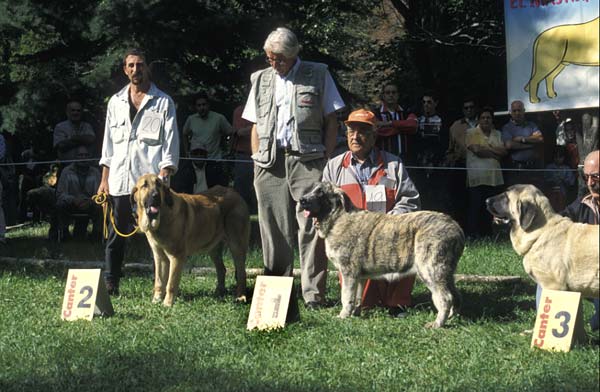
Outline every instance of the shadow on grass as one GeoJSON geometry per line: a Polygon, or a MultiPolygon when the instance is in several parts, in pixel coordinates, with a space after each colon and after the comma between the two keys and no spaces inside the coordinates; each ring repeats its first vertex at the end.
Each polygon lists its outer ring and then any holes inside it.
{"type": "MultiPolygon", "coordinates": [[[[294,385],[285,379],[285,374],[273,372],[269,374],[244,370],[241,365],[236,368],[212,364],[210,355],[201,362],[196,361],[191,363],[185,360],[185,354],[174,352],[162,352],[151,351],[135,355],[112,352],[100,357],[95,356],[94,364],[81,357],[74,359],[80,364],[75,369],[66,360],[57,358],[52,371],[21,375],[18,379],[0,380],[0,390],[7,392],[12,391],[110,391],[114,390],[125,391],[155,391],[174,390],[213,391],[288,391],[293,392],[322,390],[323,385],[316,381],[303,380],[301,385],[294,385]]],[[[332,391],[340,391],[345,390],[338,388],[327,388],[332,391]]],[[[178,346],[174,345],[171,349],[177,351],[178,346]]]]}
{"type": "MultiPolygon", "coordinates": [[[[517,320],[519,316],[515,310],[529,311],[535,308],[535,286],[533,282],[507,283],[487,283],[458,283],[457,287],[461,297],[460,316],[464,319],[470,321],[478,321],[484,319],[491,319],[498,322],[509,322],[517,320]]],[[[436,313],[431,297],[431,293],[421,284],[415,291],[413,302],[415,308],[427,310],[436,313]]]]}

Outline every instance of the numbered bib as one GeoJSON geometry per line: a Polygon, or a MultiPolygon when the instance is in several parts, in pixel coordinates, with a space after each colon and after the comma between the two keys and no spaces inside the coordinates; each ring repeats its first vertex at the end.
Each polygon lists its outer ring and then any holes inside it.
{"type": "Polygon", "coordinates": [[[381,212],[386,213],[386,194],[384,185],[365,185],[365,193],[367,208],[370,211],[381,212]]]}
{"type": "Polygon", "coordinates": [[[570,351],[573,343],[585,337],[585,331],[583,327],[582,311],[581,306],[581,294],[577,292],[572,292],[551,290],[543,289],[541,295],[535,325],[532,336],[531,347],[535,347],[547,350],[564,351],[570,351]]]}
{"type": "Polygon", "coordinates": [[[61,319],[69,321],[80,319],[92,320],[95,315],[101,315],[112,316],[114,312],[104,281],[101,277],[101,269],[69,269],[61,313],[61,319]]]}

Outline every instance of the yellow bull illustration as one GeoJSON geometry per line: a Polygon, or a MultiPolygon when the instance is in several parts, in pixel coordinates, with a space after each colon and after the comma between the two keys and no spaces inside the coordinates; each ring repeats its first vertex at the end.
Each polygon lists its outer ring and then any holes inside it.
{"type": "Polygon", "coordinates": [[[529,92],[529,101],[534,104],[539,102],[538,90],[540,82],[545,79],[548,98],[555,98],[557,94],[554,88],[554,80],[563,70],[567,66],[571,64],[585,66],[599,66],[599,17],[590,21],[578,24],[559,25],[548,29],[539,34],[535,40],[533,47],[532,71],[530,79],[524,87],[525,92],[529,92]]]}

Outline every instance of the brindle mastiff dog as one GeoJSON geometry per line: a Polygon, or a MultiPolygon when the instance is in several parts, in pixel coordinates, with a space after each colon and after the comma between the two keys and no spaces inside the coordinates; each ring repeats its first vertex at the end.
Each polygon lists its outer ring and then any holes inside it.
{"type": "Polygon", "coordinates": [[[569,218],[563,217],[554,211],[548,199],[533,185],[513,185],[505,192],[486,200],[487,208],[497,222],[509,223],[511,227],[510,236],[513,247],[518,254],[523,257],[523,265],[529,276],[543,288],[555,290],[564,290],[580,292],[587,297],[599,297],[599,226],[572,222],[569,218]]]}
{"type": "Polygon", "coordinates": [[[155,265],[155,278],[153,302],[163,301],[164,306],[171,306],[177,294],[183,265],[188,257],[199,252],[205,252],[209,254],[215,265],[217,273],[216,295],[225,295],[225,268],[222,257],[223,243],[227,244],[230,250],[235,264],[237,285],[236,294],[237,299],[245,302],[246,286],[245,260],[248,247],[250,226],[248,209],[246,203],[233,189],[217,186],[197,195],[175,193],[154,174],[147,174],[139,178],[131,194],[132,203],[136,203],[137,221],[139,228],[146,236],[153,253],[155,265]]]}
{"type": "Polygon", "coordinates": [[[300,204],[308,216],[312,217],[319,236],[325,239],[326,251],[327,255],[342,275],[342,309],[338,317],[343,318],[360,313],[360,306],[364,283],[367,278],[396,280],[408,275],[418,275],[432,293],[433,302],[438,311],[435,321],[426,324],[426,327],[438,328],[443,326],[447,319],[457,312],[460,298],[455,286],[454,273],[464,248],[464,235],[459,225],[447,215],[431,211],[423,211],[397,215],[391,215],[361,210],[346,211],[352,204],[342,190],[327,182],[317,183],[312,191],[300,199],[300,204]]]}

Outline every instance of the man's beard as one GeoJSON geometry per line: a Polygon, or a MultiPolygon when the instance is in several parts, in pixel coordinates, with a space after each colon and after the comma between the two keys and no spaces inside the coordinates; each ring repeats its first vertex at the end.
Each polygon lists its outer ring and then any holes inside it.
{"type": "Polygon", "coordinates": [[[133,75],[132,74],[131,82],[136,85],[142,84],[144,80],[143,74],[141,73],[137,73],[133,75]]]}

